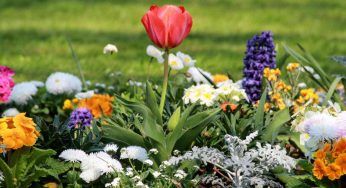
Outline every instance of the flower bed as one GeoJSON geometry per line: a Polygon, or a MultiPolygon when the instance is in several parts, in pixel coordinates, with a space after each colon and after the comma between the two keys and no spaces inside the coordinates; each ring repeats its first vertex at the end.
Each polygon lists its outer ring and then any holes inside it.
{"type": "MultiPolygon", "coordinates": [[[[197,67],[199,63],[189,55],[182,52],[173,51],[189,35],[193,21],[191,16],[185,8],[171,5],[160,6],[152,6],[142,18],[142,22],[149,37],[155,45],[148,45],[146,51],[152,62],[157,61],[164,69],[161,87],[149,80],[142,82],[124,79],[121,75],[113,73],[110,76],[114,84],[108,85],[100,83],[93,84],[85,80],[79,61],[76,61],[80,72],[79,77],[66,73],[57,72],[50,75],[45,82],[33,81],[14,83],[13,78],[16,74],[8,67],[0,66],[0,96],[2,115],[0,122],[0,139],[2,156],[0,160],[1,185],[8,187],[161,187],[344,187],[346,170],[346,118],[345,77],[338,75],[328,75],[308,52],[300,46],[301,54],[284,44],[285,55],[278,56],[272,32],[266,31],[258,34],[248,41],[244,60],[244,78],[238,81],[231,79],[231,75],[210,73],[197,67]],[[295,62],[288,62],[290,57],[295,62]]],[[[109,44],[104,49],[105,54],[115,54],[119,51],[115,45],[109,44]]],[[[337,61],[344,63],[343,58],[335,57],[337,61]]]]}

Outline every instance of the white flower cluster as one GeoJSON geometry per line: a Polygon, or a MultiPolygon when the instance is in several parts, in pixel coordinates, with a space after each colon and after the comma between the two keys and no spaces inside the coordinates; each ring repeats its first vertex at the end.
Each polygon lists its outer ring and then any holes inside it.
{"type": "Polygon", "coordinates": [[[83,151],[81,150],[69,149],[62,152],[59,157],[66,160],[66,161],[75,162],[81,162],[81,168],[82,172],[79,177],[88,183],[97,180],[101,175],[116,172],[121,172],[123,169],[120,162],[117,160],[111,157],[110,155],[103,151],[95,153],[87,154],[83,151]]]}
{"type": "Polygon", "coordinates": [[[69,73],[55,72],[48,77],[46,81],[46,88],[48,92],[55,95],[62,94],[72,94],[80,92],[82,89],[82,84],[79,78],[69,73]]]}
{"type": "Polygon", "coordinates": [[[32,101],[32,97],[36,95],[38,91],[38,87],[42,87],[44,84],[41,82],[35,81],[31,81],[29,82],[25,82],[19,83],[14,86],[12,91],[11,93],[10,100],[18,105],[26,105],[31,99],[32,101]]]}
{"type": "MultiPolygon", "coordinates": [[[[59,157],[67,161],[72,162],[77,162],[81,163],[81,171],[80,178],[88,183],[97,180],[101,176],[105,174],[114,173],[124,173],[127,177],[132,177],[135,169],[129,168],[124,172],[123,168],[121,164],[117,159],[113,158],[111,154],[115,154],[119,149],[116,144],[107,144],[102,151],[94,153],[86,154],[84,151],[75,149],[68,149],[62,152],[59,157]]],[[[153,165],[153,161],[149,159],[147,152],[144,148],[137,146],[129,146],[120,150],[120,159],[135,159],[141,161],[144,165],[151,166],[153,165]]],[[[120,178],[116,177],[112,182],[106,184],[105,187],[116,187],[120,186],[120,178]]],[[[140,176],[139,179],[135,181],[136,185],[138,184],[139,187],[148,187],[141,182],[140,176]]],[[[136,176],[131,179],[136,179],[136,176]]]]}
{"type": "Polygon", "coordinates": [[[243,99],[248,100],[245,90],[241,89],[238,85],[238,84],[233,83],[230,81],[226,82],[225,82],[215,89],[212,86],[208,84],[204,84],[193,86],[185,90],[185,93],[183,97],[183,100],[185,104],[194,103],[198,102],[199,104],[208,106],[212,106],[215,102],[219,100],[231,102],[238,102],[243,99]]]}
{"type": "MultiPolygon", "coordinates": [[[[175,70],[179,70],[184,68],[184,66],[193,67],[196,62],[197,61],[193,59],[187,54],[185,54],[179,51],[176,55],[172,54],[173,53],[168,54],[168,63],[171,68],[175,70]]],[[[166,53],[158,49],[154,46],[152,45],[148,45],[146,51],[148,56],[155,58],[159,63],[163,63],[164,61],[163,55],[166,53]]]]}
{"type": "MultiPolygon", "coordinates": [[[[275,167],[280,166],[290,171],[295,167],[296,163],[294,159],[286,155],[286,151],[278,146],[274,146],[267,144],[263,146],[259,143],[256,144],[257,148],[253,148],[248,150],[248,146],[257,135],[257,132],[251,134],[244,140],[242,140],[237,137],[229,135],[225,135],[226,144],[228,151],[225,153],[213,148],[203,147],[201,148],[195,147],[190,151],[181,156],[176,157],[172,157],[168,160],[166,165],[176,165],[186,160],[198,160],[206,164],[206,163],[213,164],[227,175],[232,182],[229,186],[240,187],[246,187],[253,186],[260,187],[276,185],[276,182],[270,181],[270,177],[266,175],[275,167]]],[[[220,179],[217,179],[211,175],[203,180],[220,185],[227,184],[227,182],[220,182],[220,179]]]]}
{"type": "Polygon", "coordinates": [[[187,72],[187,77],[189,81],[193,81],[194,82],[198,85],[199,84],[210,84],[210,81],[212,81],[212,74],[203,70],[200,68],[194,67],[190,67],[187,72]]]}
{"type": "Polygon", "coordinates": [[[333,104],[330,104],[331,107],[325,109],[317,108],[321,111],[307,111],[302,119],[295,128],[295,130],[301,133],[300,140],[301,144],[304,145],[309,152],[308,155],[312,152],[318,149],[320,144],[321,144],[325,141],[329,141],[337,139],[346,136],[346,111],[341,111],[337,106],[333,106],[333,104]]]}

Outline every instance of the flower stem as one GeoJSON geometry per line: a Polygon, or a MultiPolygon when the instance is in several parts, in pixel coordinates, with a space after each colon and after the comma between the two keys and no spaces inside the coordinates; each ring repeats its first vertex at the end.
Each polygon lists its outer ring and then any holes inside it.
{"type": "Polygon", "coordinates": [[[165,49],[165,53],[164,70],[164,78],[162,88],[161,99],[159,108],[161,116],[163,115],[163,111],[165,103],[167,90],[168,83],[169,71],[168,59],[169,51],[168,49],[165,49]]]}

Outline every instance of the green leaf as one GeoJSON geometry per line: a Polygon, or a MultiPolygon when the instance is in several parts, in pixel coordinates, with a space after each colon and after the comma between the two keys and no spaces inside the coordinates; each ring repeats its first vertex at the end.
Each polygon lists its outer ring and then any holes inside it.
{"type": "Polygon", "coordinates": [[[184,111],[181,115],[181,116],[177,125],[173,131],[169,134],[167,136],[167,150],[170,154],[171,153],[177,140],[182,136],[184,126],[187,119],[190,115],[195,106],[195,104],[194,104],[185,109],[184,111]]]}
{"type": "Polygon", "coordinates": [[[341,81],[342,77],[336,77],[330,86],[330,87],[326,95],[326,98],[324,99],[323,106],[326,106],[329,100],[330,100],[334,93],[338,83],[341,81]]]}
{"type": "Polygon", "coordinates": [[[205,120],[209,119],[211,114],[215,114],[219,112],[221,110],[217,109],[213,109],[205,111],[196,114],[188,118],[186,123],[184,127],[186,129],[192,129],[201,124],[201,122],[205,121],[205,120]]]}
{"type": "Polygon", "coordinates": [[[104,135],[103,138],[104,138],[111,141],[122,144],[127,146],[134,145],[145,147],[145,143],[142,136],[136,133],[129,129],[126,129],[117,125],[104,125],[103,128],[104,135]]]}
{"type": "Polygon", "coordinates": [[[128,101],[119,97],[117,99],[124,105],[130,108],[136,112],[141,114],[143,118],[143,130],[142,135],[146,137],[147,136],[150,138],[163,145],[165,145],[165,141],[164,134],[162,127],[162,126],[157,125],[156,122],[155,117],[151,110],[146,106],[145,105],[138,102],[134,102],[128,101]]]}
{"type": "Polygon", "coordinates": [[[282,125],[289,121],[291,117],[290,118],[289,109],[287,108],[284,109],[275,113],[270,123],[266,128],[263,133],[262,138],[265,141],[273,141],[278,134],[282,125]]]}
{"type": "Polygon", "coordinates": [[[15,188],[15,184],[13,183],[15,183],[13,173],[12,173],[10,168],[3,159],[0,158],[0,169],[3,173],[5,182],[7,188],[15,188]]]}
{"type": "Polygon", "coordinates": [[[264,120],[264,115],[265,105],[267,97],[267,91],[264,91],[262,94],[258,107],[256,111],[255,118],[255,124],[256,130],[261,130],[263,126],[264,120]]]}
{"type": "Polygon", "coordinates": [[[190,122],[190,118],[188,119],[186,124],[187,124],[191,125],[188,127],[189,129],[185,131],[181,137],[177,142],[176,144],[176,148],[181,151],[183,151],[190,147],[193,141],[195,141],[196,137],[206,128],[208,124],[216,119],[218,114],[220,110],[218,109],[214,109],[212,110],[200,113],[204,113],[208,112],[208,116],[207,117],[203,116],[197,116],[202,118],[198,119],[195,118],[192,120],[196,121],[192,124],[190,122]]]}
{"type": "Polygon", "coordinates": [[[280,174],[275,174],[275,175],[278,179],[284,183],[285,183],[286,187],[291,188],[310,188],[310,186],[301,181],[293,176],[287,173],[278,173],[280,174]]]}
{"type": "Polygon", "coordinates": [[[300,143],[300,134],[302,133],[294,132],[292,134],[291,132],[290,140],[304,153],[308,152],[307,151],[306,148],[302,145],[300,143]]]}
{"type": "Polygon", "coordinates": [[[162,117],[159,111],[159,107],[158,106],[156,97],[151,85],[150,82],[147,81],[146,84],[146,105],[150,108],[152,112],[155,116],[157,123],[158,123],[162,126],[163,125],[162,118],[162,117]]]}
{"type": "Polygon", "coordinates": [[[170,118],[168,122],[168,128],[170,131],[174,130],[178,123],[180,118],[180,115],[181,111],[179,106],[174,112],[170,118]]]}

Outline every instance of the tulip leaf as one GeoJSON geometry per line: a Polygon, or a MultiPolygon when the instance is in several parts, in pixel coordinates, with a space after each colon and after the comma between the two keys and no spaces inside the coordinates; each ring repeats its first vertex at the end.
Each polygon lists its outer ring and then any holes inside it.
{"type": "Polygon", "coordinates": [[[129,129],[126,129],[117,125],[105,125],[104,127],[103,125],[103,130],[104,134],[103,138],[107,140],[109,140],[113,142],[119,143],[126,146],[135,145],[145,147],[145,143],[141,135],[138,134],[134,132],[129,129]]]}
{"type": "Polygon", "coordinates": [[[326,106],[329,100],[330,100],[334,93],[338,83],[342,80],[342,77],[336,77],[330,86],[330,87],[323,102],[323,106],[326,106]]]}
{"type": "Polygon", "coordinates": [[[189,122],[191,118],[188,118],[186,124],[190,124],[190,125],[187,130],[185,130],[183,134],[179,140],[177,141],[176,146],[175,146],[178,150],[183,151],[189,148],[198,135],[207,127],[207,125],[216,119],[218,114],[220,110],[218,109],[215,109],[211,110],[194,115],[195,116],[193,126],[191,126],[190,122],[189,122]],[[206,116],[200,116],[198,115],[202,113],[208,113],[208,115],[206,116]],[[197,117],[201,118],[199,119],[195,118],[197,117]]]}
{"type": "Polygon", "coordinates": [[[283,125],[290,120],[291,116],[290,118],[289,109],[287,108],[284,109],[275,113],[271,121],[264,131],[262,138],[265,141],[273,141],[278,134],[282,125],[283,125]]]}
{"type": "Polygon", "coordinates": [[[179,106],[174,112],[170,118],[168,122],[168,128],[170,131],[174,130],[177,125],[179,121],[181,111],[179,106]]]}
{"type": "Polygon", "coordinates": [[[267,97],[267,91],[264,91],[262,94],[262,95],[260,99],[258,107],[256,111],[255,118],[255,126],[257,130],[261,130],[261,129],[263,126],[264,121],[264,117],[265,105],[267,97]]]}
{"type": "Polygon", "coordinates": [[[162,118],[162,117],[159,111],[159,107],[158,106],[156,97],[151,85],[150,82],[147,81],[146,84],[146,105],[150,108],[152,112],[155,116],[155,118],[158,124],[163,125],[162,118]]]}

